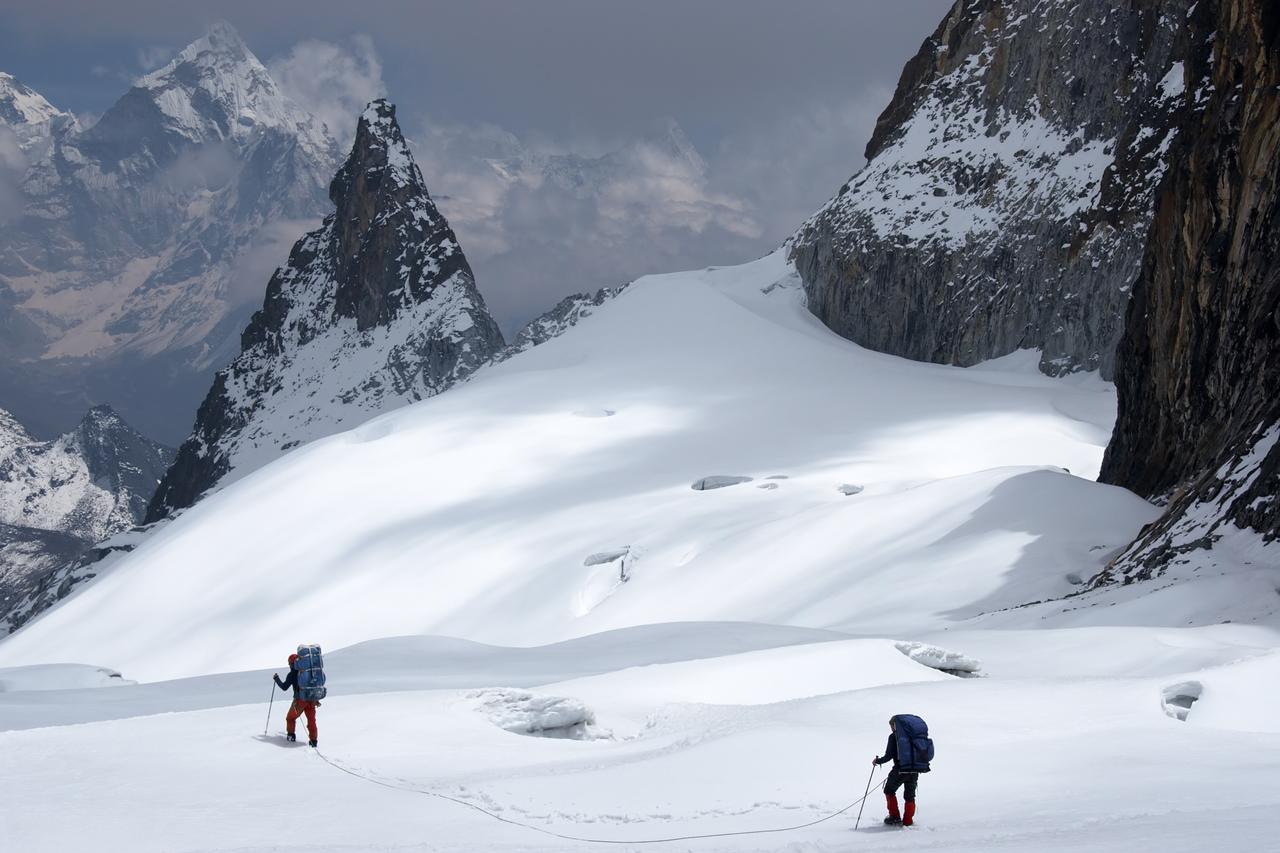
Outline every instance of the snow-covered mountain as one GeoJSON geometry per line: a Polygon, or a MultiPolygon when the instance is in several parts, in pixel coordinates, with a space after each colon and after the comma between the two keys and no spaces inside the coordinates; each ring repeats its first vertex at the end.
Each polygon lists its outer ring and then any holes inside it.
{"type": "Polygon", "coordinates": [[[1106,0],[959,0],[905,68],[894,97],[882,114],[866,150],[867,163],[793,238],[792,251],[815,313],[833,330],[868,347],[917,359],[967,365],[1024,348],[1040,348],[1046,373],[1097,368],[1110,379],[1131,287],[1146,248],[1156,186],[1168,165],[1166,156],[1179,112],[1186,103],[1182,62],[1189,47],[1186,17],[1193,0],[1119,4],[1106,0]]]}
{"type": "Polygon", "coordinates": [[[173,451],[144,438],[108,407],[97,407],[88,412],[76,429],[52,441],[38,442],[8,413],[0,409],[0,621],[35,588],[43,574],[74,561],[95,543],[140,523],[161,476],[173,459],[173,451]]]}
{"type": "Polygon", "coordinates": [[[240,478],[292,447],[356,426],[379,413],[437,394],[472,373],[502,349],[502,336],[486,309],[458,241],[433,202],[388,102],[378,99],[360,116],[351,153],[331,183],[330,197],[336,210],[294,246],[287,263],[271,278],[263,306],[243,334],[241,354],[218,375],[197,416],[195,427],[157,492],[149,517],[154,520],[191,504],[230,474],[240,478]]]}
{"type": "Polygon", "coordinates": [[[189,415],[179,403],[194,403],[212,372],[234,353],[235,340],[258,294],[247,292],[242,280],[269,269],[260,258],[278,252],[325,212],[325,189],[340,155],[324,125],[288,100],[230,25],[217,24],[163,67],[142,78],[86,131],[34,93],[2,79],[0,89],[21,95],[23,130],[32,140],[21,186],[21,215],[0,224],[0,324],[14,331],[0,346],[6,360],[0,390],[46,429],[70,417],[69,410],[83,400],[108,398],[149,433],[172,436],[189,415]]]}
{"type": "Polygon", "coordinates": [[[74,116],[55,107],[45,98],[16,79],[13,75],[0,71],[0,167],[19,170],[48,156],[55,132],[75,129],[78,125],[74,116]],[[17,158],[12,150],[6,150],[3,139],[7,132],[11,134],[22,159],[17,158]]]}

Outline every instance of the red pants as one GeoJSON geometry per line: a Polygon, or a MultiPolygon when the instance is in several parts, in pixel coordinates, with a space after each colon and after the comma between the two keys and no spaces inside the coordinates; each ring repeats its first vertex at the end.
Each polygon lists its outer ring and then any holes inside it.
{"type": "Polygon", "coordinates": [[[305,714],[309,739],[313,741],[318,740],[318,733],[316,721],[316,704],[312,701],[294,699],[286,718],[286,730],[288,734],[294,734],[296,722],[299,716],[305,714]]]}

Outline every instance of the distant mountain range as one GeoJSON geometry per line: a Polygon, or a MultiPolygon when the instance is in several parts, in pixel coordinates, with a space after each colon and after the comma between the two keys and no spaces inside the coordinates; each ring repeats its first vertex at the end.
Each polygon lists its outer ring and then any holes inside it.
{"type": "Polygon", "coordinates": [[[93,403],[108,400],[147,433],[174,440],[189,429],[193,410],[214,371],[234,354],[241,329],[261,295],[261,287],[292,241],[324,214],[328,181],[340,152],[329,130],[285,96],[232,28],[218,23],[167,65],[142,78],[88,129],[9,75],[0,75],[0,120],[21,146],[17,187],[21,209],[0,225],[0,396],[29,427],[44,435],[63,429],[93,403]]]}
{"type": "Polygon", "coordinates": [[[140,523],[159,480],[174,458],[174,452],[143,437],[107,406],[91,409],[75,429],[50,442],[34,439],[10,413],[0,409],[0,624],[4,623],[10,610],[33,592],[47,571],[78,559],[96,543],[140,523]]]}

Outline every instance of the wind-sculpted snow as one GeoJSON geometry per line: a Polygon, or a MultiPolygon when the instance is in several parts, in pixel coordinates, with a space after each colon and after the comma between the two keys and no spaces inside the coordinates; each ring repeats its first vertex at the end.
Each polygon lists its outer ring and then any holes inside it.
{"type": "Polygon", "coordinates": [[[978,649],[998,677],[959,680],[911,662],[889,640],[804,632],[763,625],[653,625],[542,647],[484,647],[436,636],[387,639],[329,653],[331,693],[319,710],[319,750],[284,741],[280,698],[268,706],[269,671],[230,673],[157,684],[120,684],[99,666],[0,668],[0,782],[6,790],[5,841],[16,850],[85,850],[107,853],[160,853],[197,846],[210,853],[245,851],[280,833],[280,791],[292,802],[323,803],[307,815],[305,849],[319,853],[416,847],[492,853],[592,849],[543,832],[602,839],[631,851],[641,839],[726,833],[688,846],[725,853],[924,848],[942,853],[1033,850],[1049,853],[1271,849],[1277,827],[1274,802],[1280,756],[1274,705],[1280,669],[1275,630],[1235,626],[965,632],[946,641],[978,649]],[[871,757],[885,748],[888,716],[908,711],[925,717],[938,748],[932,771],[920,784],[914,830],[885,829],[878,771],[857,834],[853,831],[871,757]],[[553,731],[589,717],[614,736],[594,739],[519,737],[509,729],[553,731]],[[1228,767],[1232,785],[1213,778],[1228,767]],[[514,682],[522,689],[484,689],[514,682]]]}
{"type": "Polygon", "coordinates": [[[572,698],[538,695],[528,691],[505,688],[490,688],[469,693],[467,698],[475,703],[478,711],[486,716],[495,726],[512,733],[533,736],[584,740],[604,735],[593,731],[596,716],[581,702],[572,698]]]}
{"type": "MultiPolygon", "coordinates": [[[[270,664],[303,633],[334,648],[388,634],[442,633],[488,642],[532,643],[659,621],[747,620],[910,637],[1025,604],[1075,591],[1066,574],[1094,575],[1157,511],[1127,492],[1093,483],[1113,415],[1114,393],[1094,375],[1052,380],[1037,373],[1032,352],[975,371],[921,364],[865,351],[830,333],[806,311],[791,267],[776,253],[749,265],[642,278],[561,335],[480,371],[445,393],[399,408],[348,431],[300,446],[212,494],[148,535],[131,553],[115,553],[96,566],[98,577],[0,643],[0,665],[88,659],[141,679],[270,664]],[[724,473],[753,477],[757,482],[709,492],[689,488],[699,477],[724,473]],[[588,557],[627,546],[627,560],[584,565],[588,557]],[[142,621],[126,616],[137,599],[165,616],[142,621]],[[856,498],[836,490],[841,482],[865,485],[856,498]],[[612,417],[579,417],[585,408],[611,410],[612,417]]],[[[283,341],[281,366],[307,349],[293,345],[301,320],[265,337],[263,347],[283,341]]],[[[889,647],[888,653],[907,671],[923,669],[889,647]]],[[[282,398],[272,411],[303,411],[282,398]]]]}
{"type": "Polygon", "coordinates": [[[1185,100],[1175,80],[1189,0],[1127,5],[1095,0],[960,0],[907,66],[893,100],[883,112],[866,153],[869,163],[796,233],[790,245],[814,312],[833,330],[869,347],[922,360],[969,365],[1023,348],[1042,349],[1041,368],[1051,374],[1094,368],[1110,378],[1130,285],[1141,261],[1157,183],[1164,172],[1175,115],[1185,100]]]}
{"type": "Polygon", "coordinates": [[[191,504],[229,475],[241,477],[296,446],[360,424],[379,413],[440,393],[487,362],[502,348],[502,338],[475,286],[469,266],[451,229],[434,205],[397,124],[393,105],[375,100],[360,117],[351,154],[334,179],[329,192],[336,209],[319,228],[301,239],[268,285],[264,304],[243,334],[241,355],[218,375],[197,416],[195,428],[158,491],[148,517],[154,521],[191,504]]]}

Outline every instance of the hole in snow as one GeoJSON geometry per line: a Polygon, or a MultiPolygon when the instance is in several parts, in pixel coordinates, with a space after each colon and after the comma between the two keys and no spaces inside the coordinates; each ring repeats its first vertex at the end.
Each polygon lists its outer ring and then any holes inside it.
{"type": "Polygon", "coordinates": [[[764,483],[758,485],[757,488],[764,490],[774,490],[779,488],[778,484],[774,482],[764,483]]]}
{"type": "Polygon", "coordinates": [[[729,475],[714,475],[704,477],[694,482],[691,486],[692,489],[698,491],[718,489],[753,481],[753,478],[749,476],[729,475]]]}
{"type": "Polygon", "coordinates": [[[847,496],[851,496],[859,494],[864,491],[864,487],[860,485],[846,483],[839,486],[838,491],[847,496]]]}
{"type": "Polygon", "coordinates": [[[784,480],[789,479],[789,475],[776,474],[765,477],[766,480],[784,480]]]}
{"type": "Polygon", "coordinates": [[[572,412],[573,416],[584,418],[605,418],[614,416],[617,411],[605,408],[592,408],[590,409],[583,409],[572,412]]]}
{"type": "Polygon", "coordinates": [[[585,558],[583,564],[585,566],[594,566],[621,560],[630,554],[630,547],[626,546],[619,549],[610,550],[593,553],[585,558]]]}
{"type": "Polygon", "coordinates": [[[1195,681],[1188,681],[1165,687],[1162,693],[1162,707],[1167,715],[1181,721],[1186,721],[1193,704],[1200,698],[1203,691],[1202,683],[1195,681]]]}
{"type": "Polygon", "coordinates": [[[968,656],[928,644],[917,642],[904,641],[895,643],[897,650],[919,664],[959,677],[971,678],[980,676],[981,662],[968,656]]]}
{"type": "Polygon", "coordinates": [[[469,692],[466,697],[474,702],[475,709],[486,716],[495,726],[509,732],[526,736],[581,740],[588,740],[609,737],[609,733],[595,729],[595,714],[579,700],[564,697],[540,696],[523,690],[504,688],[493,688],[469,692]]]}

